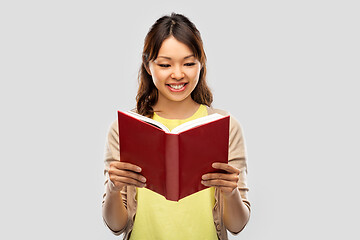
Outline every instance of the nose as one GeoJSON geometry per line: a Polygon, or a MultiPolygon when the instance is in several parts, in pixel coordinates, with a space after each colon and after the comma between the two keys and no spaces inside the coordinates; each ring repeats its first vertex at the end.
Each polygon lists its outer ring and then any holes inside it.
{"type": "Polygon", "coordinates": [[[183,72],[181,67],[175,67],[172,74],[171,73],[171,78],[178,80],[180,80],[185,77],[183,76],[185,75],[184,72],[183,72]]]}

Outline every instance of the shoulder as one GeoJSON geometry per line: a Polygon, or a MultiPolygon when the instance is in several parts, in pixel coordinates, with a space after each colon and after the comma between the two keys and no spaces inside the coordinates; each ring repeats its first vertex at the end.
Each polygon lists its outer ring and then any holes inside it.
{"type": "Polygon", "coordinates": [[[242,138],[243,136],[243,132],[242,127],[240,123],[235,116],[234,116],[229,112],[225,110],[209,107],[207,107],[208,111],[208,114],[218,113],[224,116],[230,116],[230,124],[229,128],[230,134],[230,138],[237,137],[242,138]]]}
{"type": "Polygon", "coordinates": [[[209,115],[215,113],[216,113],[226,116],[231,114],[229,112],[224,110],[211,107],[207,107],[206,105],[207,110],[209,115]]]}
{"type": "MultiPolygon", "coordinates": [[[[117,118],[111,122],[108,129],[108,132],[111,132],[118,133],[118,118],[117,118]]],[[[134,108],[128,111],[131,111],[135,113],[137,113],[136,108],[134,108]]]]}
{"type": "Polygon", "coordinates": [[[234,116],[229,112],[225,110],[215,108],[211,107],[207,107],[207,110],[209,115],[215,113],[222,114],[220,115],[226,116],[230,116],[230,125],[236,125],[240,127],[240,123],[239,122],[236,118],[235,116],[234,116]]]}

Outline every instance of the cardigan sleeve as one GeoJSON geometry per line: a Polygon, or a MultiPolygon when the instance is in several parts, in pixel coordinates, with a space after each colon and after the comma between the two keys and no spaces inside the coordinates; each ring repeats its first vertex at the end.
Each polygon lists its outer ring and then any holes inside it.
{"type": "Polygon", "coordinates": [[[248,194],[249,189],[247,185],[247,160],[245,143],[242,129],[239,123],[236,118],[230,115],[230,122],[229,145],[229,154],[228,158],[229,160],[229,164],[239,169],[240,171],[238,185],[239,190],[242,198],[244,202],[250,210],[250,203],[248,200],[248,194]]]}
{"type": "MultiPolygon", "coordinates": [[[[104,178],[105,176],[104,185],[104,191],[102,205],[103,206],[106,200],[106,189],[109,187],[108,184],[112,184],[109,179],[109,175],[108,172],[110,165],[111,162],[116,161],[120,161],[119,141],[118,126],[118,122],[116,119],[111,125],[108,131],[108,133],[106,139],[104,158],[104,178]]],[[[128,188],[124,187],[121,192],[122,200],[125,207],[126,209],[127,207],[127,189],[128,188]]],[[[118,231],[114,231],[110,228],[109,227],[105,220],[103,219],[104,222],[107,227],[116,235],[120,235],[125,229],[118,231]]]]}
{"type": "MultiPolygon", "coordinates": [[[[248,199],[248,194],[249,189],[247,185],[247,160],[245,142],[243,135],[242,129],[239,122],[230,114],[230,122],[229,145],[229,164],[239,169],[240,171],[238,183],[238,187],[242,200],[251,212],[251,207],[250,203],[248,199]]],[[[243,229],[238,232],[230,232],[235,235],[241,232],[243,229]]],[[[246,223],[244,227],[248,224],[246,223]]]]}
{"type": "MultiPolygon", "coordinates": [[[[209,113],[217,113],[221,114],[225,116],[228,115],[230,116],[229,137],[228,162],[232,166],[237,168],[240,170],[239,179],[237,184],[243,202],[248,208],[251,212],[251,207],[250,203],[248,199],[248,193],[249,189],[247,185],[247,158],[245,142],[242,129],[240,124],[236,118],[228,112],[223,110],[209,108],[209,113]]],[[[231,232],[234,236],[243,230],[243,229],[238,232],[231,232]]],[[[245,227],[247,223],[243,226],[245,227]]]]}
{"type": "Polygon", "coordinates": [[[248,199],[248,194],[249,189],[247,185],[247,159],[245,141],[243,136],[243,132],[240,124],[236,118],[228,112],[220,109],[209,108],[209,114],[214,113],[218,113],[225,116],[228,115],[230,116],[229,137],[229,143],[228,160],[229,164],[239,169],[240,171],[238,183],[238,188],[241,195],[243,201],[250,210],[250,203],[248,199]]]}

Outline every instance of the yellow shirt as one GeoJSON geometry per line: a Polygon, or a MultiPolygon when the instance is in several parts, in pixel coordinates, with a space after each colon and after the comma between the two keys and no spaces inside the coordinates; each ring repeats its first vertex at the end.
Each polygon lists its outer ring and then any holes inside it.
{"type": "MultiPolygon", "coordinates": [[[[137,202],[138,204],[133,228],[130,239],[134,240],[159,239],[170,240],[195,239],[199,240],[202,239],[207,240],[218,239],[214,223],[212,212],[215,202],[214,194],[215,190],[211,187],[191,195],[180,200],[178,202],[166,200],[163,196],[145,188],[137,188],[137,202]]],[[[201,105],[194,115],[186,119],[166,119],[159,116],[155,113],[153,119],[166,125],[170,130],[183,123],[207,115],[207,111],[206,106],[201,105]]]]}

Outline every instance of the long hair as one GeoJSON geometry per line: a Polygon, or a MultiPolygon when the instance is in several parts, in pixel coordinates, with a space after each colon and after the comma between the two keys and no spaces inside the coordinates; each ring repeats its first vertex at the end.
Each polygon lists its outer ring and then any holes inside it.
{"type": "Polygon", "coordinates": [[[169,16],[164,16],[158,19],[151,27],[145,38],[142,56],[142,64],[140,68],[138,76],[139,86],[136,98],[137,104],[137,112],[142,115],[152,117],[154,112],[152,108],[157,101],[158,97],[158,91],[154,84],[151,76],[146,70],[149,66],[149,62],[156,59],[161,46],[164,40],[172,36],[189,47],[193,51],[194,55],[199,61],[202,67],[200,71],[199,79],[197,85],[191,94],[192,99],[197,103],[206,105],[210,107],[213,100],[212,94],[206,82],[206,56],[203,48],[203,44],[200,33],[193,23],[186,17],[180,14],[173,13],[169,16]]]}

